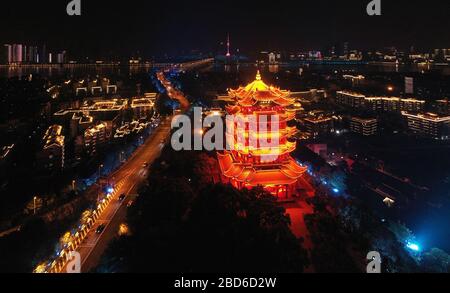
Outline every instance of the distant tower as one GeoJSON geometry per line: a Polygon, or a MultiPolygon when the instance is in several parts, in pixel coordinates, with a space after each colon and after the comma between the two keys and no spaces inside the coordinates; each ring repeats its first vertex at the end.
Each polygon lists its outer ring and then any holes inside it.
{"type": "Polygon", "coordinates": [[[274,65],[272,64],[276,64],[276,55],[273,53],[269,53],[268,58],[269,56],[269,64],[274,65]]]}
{"type": "Polygon", "coordinates": [[[228,33],[227,38],[227,50],[226,57],[230,57],[231,56],[230,49],[230,38],[228,33]]]}

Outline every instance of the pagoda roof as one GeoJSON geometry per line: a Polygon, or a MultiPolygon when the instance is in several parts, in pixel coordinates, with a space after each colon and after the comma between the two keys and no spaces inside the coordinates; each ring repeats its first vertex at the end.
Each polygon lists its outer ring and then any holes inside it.
{"type": "Polygon", "coordinates": [[[292,158],[286,163],[280,165],[280,167],[276,167],[272,169],[264,170],[258,169],[257,167],[250,164],[244,164],[234,161],[232,154],[228,152],[218,154],[219,164],[223,174],[227,177],[250,186],[267,185],[289,185],[294,183],[306,172],[306,168],[299,165],[292,158]]]}
{"type": "Polygon", "coordinates": [[[294,184],[298,178],[292,178],[288,176],[279,170],[267,170],[263,171],[259,171],[253,172],[247,177],[246,184],[250,186],[257,186],[261,185],[263,186],[272,185],[287,185],[294,184]]]}
{"type": "MultiPolygon", "coordinates": [[[[226,111],[229,115],[237,115],[242,113],[242,107],[238,105],[228,105],[224,107],[226,111]]],[[[294,111],[286,111],[286,112],[280,115],[279,114],[280,121],[278,122],[286,121],[290,121],[296,118],[296,112],[294,111]]],[[[244,115],[243,118],[246,122],[248,120],[244,115]]],[[[247,105],[248,106],[253,106],[251,105],[247,105]]],[[[246,105],[242,105],[242,106],[246,106],[246,105]]]]}
{"type": "Polygon", "coordinates": [[[260,73],[258,70],[255,80],[244,87],[240,87],[236,90],[230,89],[229,92],[230,97],[235,99],[240,106],[253,106],[261,102],[264,103],[268,103],[272,102],[278,105],[283,106],[288,106],[294,103],[294,99],[290,98],[290,92],[276,87],[265,84],[261,77],[260,73]]]}

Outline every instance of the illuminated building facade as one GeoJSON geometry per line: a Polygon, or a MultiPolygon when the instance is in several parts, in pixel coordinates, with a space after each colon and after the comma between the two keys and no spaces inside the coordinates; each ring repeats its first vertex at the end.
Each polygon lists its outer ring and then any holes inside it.
{"type": "Polygon", "coordinates": [[[97,125],[90,128],[85,131],[84,135],[84,139],[85,147],[87,150],[89,154],[95,154],[97,151],[97,147],[102,145],[107,142],[108,138],[107,131],[107,124],[105,123],[101,123],[97,125]]]}
{"type": "Polygon", "coordinates": [[[333,131],[334,127],[334,123],[332,118],[331,117],[323,116],[320,116],[316,117],[308,117],[304,119],[304,124],[309,137],[314,139],[319,137],[323,135],[327,135],[329,134],[333,131]]]}
{"type": "Polygon", "coordinates": [[[148,98],[136,98],[131,101],[131,108],[132,108],[135,115],[138,119],[141,118],[145,118],[149,116],[153,109],[154,105],[154,103],[152,99],[148,98]]]}
{"type": "Polygon", "coordinates": [[[375,135],[377,134],[378,124],[378,120],[375,118],[369,118],[351,117],[350,120],[350,131],[354,133],[357,133],[363,136],[370,136],[375,135]]]}
{"type": "Polygon", "coordinates": [[[403,111],[418,112],[423,111],[425,104],[425,100],[419,100],[411,98],[387,97],[368,97],[362,94],[355,93],[346,91],[338,91],[336,94],[336,103],[352,108],[357,109],[363,109],[378,112],[399,112],[403,111]]]}
{"type": "Polygon", "coordinates": [[[232,122],[227,117],[227,126],[226,137],[228,145],[227,150],[217,154],[224,181],[230,183],[235,187],[239,189],[261,186],[279,198],[291,197],[297,194],[299,178],[306,172],[307,168],[299,165],[289,154],[296,149],[296,143],[288,140],[298,130],[294,127],[288,127],[288,121],[295,119],[296,111],[292,107],[295,102],[290,96],[290,92],[266,85],[258,72],[255,81],[244,87],[229,91],[229,97],[235,103],[226,107],[228,115],[232,115],[232,122]],[[271,141],[270,146],[260,141],[271,141]],[[254,122],[257,130],[250,125],[254,122]]]}
{"type": "Polygon", "coordinates": [[[440,100],[436,101],[437,105],[437,112],[442,115],[450,115],[450,100],[446,99],[442,99],[444,100],[440,100]]]}
{"type": "Polygon", "coordinates": [[[405,112],[402,112],[402,115],[407,119],[410,132],[428,137],[439,140],[450,140],[450,116],[442,116],[432,113],[425,113],[417,114],[405,112]]]}
{"type": "Polygon", "coordinates": [[[65,159],[65,138],[62,134],[63,127],[60,125],[51,125],[48,129],[44,135],[43,140],[43,147],[41,151],[37,154],[37,158],[39,165],[45,169],[51,170],[60,169],[64,169],[65,159]]]}

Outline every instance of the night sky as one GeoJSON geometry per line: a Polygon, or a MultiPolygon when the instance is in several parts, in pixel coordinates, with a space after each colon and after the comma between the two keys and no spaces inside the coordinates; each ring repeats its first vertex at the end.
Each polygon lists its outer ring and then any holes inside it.
{"type": "Polygon", "coordinates": [[[322,49],[337,42],[349,41],[351,48],[363,49],[382,48],[386,46],[395,46],[406,49],[413,45],[418,49],[450,48],[450,1],[440,0],[415,1],[403,0],[382,0],[383,16],[369,17],[366,13],[366,6],[371,0],[326,1],[322,0],[306,1],[299,0],[279,1],[230,0],[226,1],[196,1],[104,0],[82,0],[82,17],[70,17],[65,14],[66,6],[69,0],[27,0],[23,1],[2,1],[0,12],[0,43],[46,44],[54,49],[67,49],[75,56],[87,55],[91,56],[126,55],[138,51],[144,56],[167,54],[186,54],[193,50],[217,53],[229,32],[231,37],[233,48],[239,48],[244,55],[263,50],[293,50],[322,49]]]}

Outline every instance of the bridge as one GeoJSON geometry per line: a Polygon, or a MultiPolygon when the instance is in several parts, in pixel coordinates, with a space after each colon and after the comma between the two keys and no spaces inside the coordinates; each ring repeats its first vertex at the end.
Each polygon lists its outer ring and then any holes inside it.
{"type": "Polygon", "coordinates": [[[181,71],[187,71],[192,70],[196,68],[206,66],[211,64],[215,62],[214,58],[207,58],[205,59],[204,59],[192,61],[181,63],[154,63],[153,62],[152,67],[157,68],[161,68],[159,69],[166,70],[173,69],[181,71]]]}

